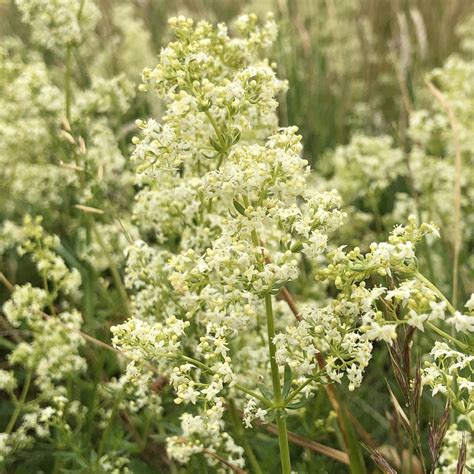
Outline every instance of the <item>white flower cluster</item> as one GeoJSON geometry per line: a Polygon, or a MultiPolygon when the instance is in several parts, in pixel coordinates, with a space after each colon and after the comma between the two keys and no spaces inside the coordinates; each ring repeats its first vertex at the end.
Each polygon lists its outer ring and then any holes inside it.
{"type": "Polygon", "coordinates": [[[64,260],[55,253],[55,249],[59,246],[59,240],[58,236],[45,234],[41,225],[42,217],[33,218],[30,216],[25,216],[23,224],[23,239],[18,249],[19,255],[30,254],[37,267],[38,271],[44,280],[51,282],[53,286],[52,290],[54,295],[59,291],[65,294],[72,294],[77,293],[81,282],[81,277],[79,272],[76,268],[70,269],[66,266],[64,260]]]}
{"type": "MultiPolygon", "coordinates": [[[[407,226],[395,228],[387,243],[372,244],[368,253],[362,254],[358,248],[345,254],[342,248],[332,253],[332,260],[326,269],[319,272],[319,276],[333,281],[342,293],[326,307],[308,306],[300,313],[301,320],[296,327],[287,327],[285,333],[278,334],[275,338],[277,362],[281,365],[287,365],[300,376],[301,392],[307,396],[317,384],[329,380],[339,383],[346,374],[350,391],[361,385],[363,372],[371,357],[373,340],[382,340],[391,345],[397,337],[397,326],[404,324],[423,330],[426,324],[445,320],[463,332],[471,330],[472,316],[453,311],[451,316],[447,318],[447,303],[431,288],[416,276],[415,245],[428,233],[438,231],[434,227],[426,224],[416,227],[413,217],[407,226]],[[366,282],[374,275],[389,277],[394,286],[390,289],[380,286],[369,287],[366,282]],[[325,357],[325,366],[321,368],[315,359],[319,353],[325,357]]],[[[473,303],[467,302],[468,308],[473,303]]]]}
{"type": "MultiPolygon", "coordinates": [[[[196,416],[186,413],[181,416],[181,421],[182,435],[178,436],[169,437],[167,441],[167,450],[178,462],[187,463],[192,455],[198,453],[202,452],[205,447],[201,440],[206,439],[206,450],[214,454],[223,448],[227,454],[227,461],[237,467],[243,468],[245,464],[243,456],[244,451],[242,447],[237,446],[231,436],[227,433],[223,432],[224,424],[222,419],[224,412],[224,407],[223,400],[218,398],[213,406],[196,416]]],[[[206,460],[212,465],[216,465],[216,459],[210,458],[206,460]]]]}
{"type": "Polygon", "coordinates": [[[386,190],[393,181],[404,172],[403,154],[400,149],[394,148],[392,138],[388,136],[371,137],[366,135],[356,134],[351,138],[351,142],[346,146],[339,146],[331,155],[329,165],[334,176],[334,180],[329,180],[325,185],[338,189],[346,203],[351,203],[358,199],[368,199],[367,195],[371,192],[373,201],[378,202],[382,191],[386,190]]]}
{"type": "Polygon", "coordinates": [[[346,210],[350,217],[339,233],[340,241],[364,247],[370,243],[370,239],[374,239],[374,231],[380,231],[383,227],[392,225],[396,221],[382,214],[380,203],[385,202],[390,192],[394,187],[398,179],[406,174],[406,165],[402,150],[393,147],[393,139],[388,136],[367,136],[359,133],[354,135],[348,145],[340,145],[334,151],[327,153],[318,168],[319,173],[315,180],[315,184],[318,189],[337,189],[341,196],[346,210]]]}
{"type": "Polygon", "coordinates": [[[16,4],[22,15],[23,21],[31,26],[33,40],[42,46],[48,48],[62,47],[70,45],[77,45],[84,39],[84,30],[93,30],[100,14],[96,4],[90,0],[16,0],[16,4]]]}
{"type": "MultiPolygon", "coordinates": [[[[318,189],[327,189],[334,186],[341,194],[350,218],[338,237],[340,242],[365,248],[372,240],[379,240],[385,231],[397,223],[405,221],[410,214],[417,214],[421,221],[433,221],[442,229],[453,229],[454,218],[453,207],[456,171],[455,163],[458,147],[461,154],[461,172],[460,176],[461,192],[460,202],[462,219],[461,229],[463,248],[470,249],[474,238],[472,221],[474,196],[472,189],[473,176],[473,127],[472,112],[474,105],[474,94],[469,79],[473,73],[474,62],[468,46],[472,43],[472,33],[469,28],[473,20],[468,18],[465,27],[461,28],[462,40],[466,45],[466,55],[457,54],[449,57],[443,66],[432,71],[428,78],[444,97],[441,101],[435,97],[428,87],[422,90],[413,110],[409,114],[409,124],[405,146],[394,147],[390,138],[386,136],[375,137],[356,133],[348,145],[339,146],[316,165],[325,179],[315,179],[318,189]],[[454,131],[451,116],[455,117],[454,131]]],[[[449,285],[449,279],[439,270],[443,264],[438,252],[429,252],[429,248],[419,257],[425,260],[429,259],[443,285],[449,285]]],[[[452,244],[451,231],[446,233],[436,247],[444,246],[446,253],[452,244]]],[[[464,251],[462,258],[468,268],[472,267],[472,254],[464,251]]]]}
{"type": "Polygon", "coordinates": [[[431,224],[424,223],[417,227],[415,216],[410,216],[406,226],[398,226],[394,228],[389,237],[388,242],[373,242],[370,246],[370,250],[365,254],[357,247],[345,254],[343,246],[332,253],[332,260],[327,269],[320,272],[320,276],[332,279],[338,289],[348,288],[355,283],[365,280],[371,275],[390,276],[394,273],[407,274],[413,274],[417,268],[415,252],[415,245],[427,235],[439,236],[437,227],[431,224]]]}
{"type": "Polygon", "coordinates": [[[99,460],[99,465],[103,473],[118,474],[131,474],[132,472],[129,467],[130,462],[129,458],[125,456],[121,456],[120,453],[114,452],[112,451],[102,456],[99,460]]]}
{"type": "Polygon", "coordinates": [[[84,408],[76,401],[69,401],[64,395],[53,395],[49,394],[43,397],[41,396],[28,404],[25,408],[20,421],[14,431],[1,433],[0,436],[0,462],[4,461],[9,456],[20,450],[31,449],[36,440],[45,441],[51,437],[54,430],[58,430],[64,436],[71,436],[75,425],[82,422],[85,414],[84,408]]]}
{"type": "Polygon", "coordinates": [[[17,386],[17,382],[13,372],[12,371],[0,370],[0,390],[8,392],[12,392],[16,387],[17,386]]]}
{"type": "MultiPolygon", "coordinates": [[[[213,26],[206,22],[195,23],[181,17],[170,21],[177,39],[161,52],[159,65],[142,73],[146,88],[156,90],[167,106],[160,124],[154,119],[139,123],[142,135],[134,139],[135,149],[132,157],[137,165],[137,182],[140,187],[134,212],[135,218],[144,238],[150,236],[158,245],[137,241],[129,248],[126,284],[133,291],[132,304],[133,318],[112,328],[114,345],[136,360],[147,360],[157,365],[169,379],[176,393],[175,403],[199,406],[199,415],[183,415],[183,436],[172,438],[168,443],[168,454],[182,462],[194,453],[220,448],[239,466],[240,448],[223,432],[221,396],[229,388],[243,404],[241,380],[246,382],[245,367],[255,359],[248,351],[268,357],[266,328],[259,320],[265,297],[278,293],[287,283],[298,279],[303,256],[314,262],[327,250],[328,233],[340,226],[344,215],[339,209],[340,200],[336,192],[315,193],[308,188],[309,165],[301,156],[301,139],[295,127],[277,129],[276,97],[284,88],[268,62],[258,59],[259,50],[266,49],[274,38],[274,23],[271,19],[262,27],[251,14],[236,21],[236,36],[230,36],[225,25],[213,26]],[[238,338],[247,338],[252,343],[239,345],[238,338]]],[[[257,360],[252,380],[270,382],[265,360],[257,360]]],[[[264,411],[258,411],[258,417],[264,419],[264,411]]]]}
{"type": "Polygon", "coordinates": [[[466,450],[465,465],[468,469],[474,465],[474,445],[472,433],[462,429],[456,424],[454,424],[449,427],[443,440],[443,444],[439,458],[439,465],[434,472],[437,474],[449,474],[456,472],[458,464],[461,447],[465,442],[466,450]]]}
{"type": "Polygon", "coordinates": [[[180,320],[173,316],[171,316],[162,322],[158,322],[151,324],[137,318],[133,318],[120,325],[112,327],[112,333],[114,334],[113,343],[121,348],[125,353],[136,360],[150,360],[159,363],[163,362],[166,357],[171,357],[182,352],[181,345],[181,337],[183,336],[185,328],[189,326],[190,322],[180,320]]]}
{"type": "Polygon", "coordinates": [[[474,383],[473,379],[474,369],[474,355],[469,355],[451,348],[446,343],[437,341],[430,353],[432,360],[425,362],[425,366],[422,373],[422,382],[431,388],[433,396],[439,393],[443,394],[451,403],[454,408],[469,424],[473,429],[474,425],[474,383]]]}
{"type": "Polygon", "coordinates": [[[12,325],[18,322],[18,317],[21,313],[25,319],[21,327],[31,332],[33,339],[30,343],[20,342],[9,355],[9,360],[12,365],[18,364],[31,369],[35,371],[37,385],[44,392],[55,392],[57,383],[63,381],[72,374],[76,374],[85,370],[86,366],[85,360],[78,354],[79,348],[84,344],[84,340],[77,332],[82,324],[82,316],[74,310],[70,312],[64,311],[53,317],[47,317],[41,310],[40,301],[31,299],[35,297],[34,288],[27,286],[17,288],[10,300],[4,305],[3,310],[8,320],[12,325]]]}
{"type": "MultiPolygon", "coordinates": [[[[412,114],[408,133],[413,141],[413,149],[409,157],[410,177],[414,190],[419,200],[417,204],[411,196],[409,205],[412,210],[418,207],[421,211],[424,219],[434,219],[445,228],[449,228],[453,222],[453,191],[455,180],[455,158],[458,146],[462,157],[462,172],[460,177],[461,191],[461,210],[464,224],[461,229],[463,242],[469,249],[474,239],[472,220],[474,196],[471,184],[474,179],[473,169],[474,155],[472,151],[474,146],[473,138],[474,124],[472,113],[474,105],[474,91],[468,78],[474,73],[474,63],[469,55],[466,59],[459,56],[451,56],[442,67],[432,71],[429,78],[442,94],[444,103],[430,97],[428,106],[412,114]],[[456,130],[454,130],[446,106],[454,116],[456,130]]],[[[473,258],[467,253],[466,260],[473,258]]]]}
{"type": "Polygon", "coordinates": [[[66,170],[58,166],[59,159],[52,160],[53,151],[58,139],[56,128],[64,107],[64,99],[60,89],[54,84],[44,62],[35,54],[25,62],[17,53],[22,50],[22,44],[14,43],[0,49],[1,60],[4,67],[4,80],[0,82],[0,178],[2,182],[1,197],[1,211],[5,217],[19,222],[25,211],[37,214],[41,206],[51,209],[53,216],[58,217],[57,209],[62,205],[65,192],[74,181],[74,176],[66,170]],[[9,200],[8,196],[16,196],[9,200]]]}
{"type": "MultiPolygon", "coordinates": [[[[53,470],[78,468],[93,472],[130,472],[128,455],[137,446],[116,435],[112,441],[110,430],[120,425],[120,417],[126,410],[138,425],[144,413],[157,420],[161,410],[160,395],[155,392],[150,374],[144,370],[129,371],[109,387],[96,377],[98,368],[107,356],[84,347],[87,336],[82,329],[96,337],[104,321],[116,311],[102,303],[111,301],[106,279],[123,264],[125,247],[138,235],[130,223],[134,175],[128,168],[127,143],[133,124],[129,124],[127,114],[136,88],[126,77],[137,73],[125,68],[144,57],[135,52],[146,48],[140,42],[132,46],[133,58],[126,59],[119,50],[122,41],[132,42],[147,37],[141,20],[135,19],[135,37],[129,31],[130,19],[123,16],[135,7],[114,5],[106,12],[114,16],[114,44],[103,45],[103,31],[95,30],[100,14],[97,2],[90,0],[17,0],[7,10],[6,21],[22,21],[26,24],[9,38],[2,38],[0,49],[0,203],[0,254],[3,283],[13,292],[2,308],[3,325],[2,350],[8,349],[0,375],[4,432],[0,434],[0,470],[9,470],[26,454],[22,450],[39,449],[56,464],[53,470]],[[104,439],[97,459],[87,456],[89,434],[91,440],[104,439]],[[122,397],[121,414],[111,408],[111,391],[122,397]],[[22,281],[26,278],[41,288],[26,284],[11,287],[9,281],[22,281]],[[81,293],[81,275],[87,274],[85,295],[81,293]],[[112,63],[118,55],[122,59],[118,69],[112,63]],[[57,454],[65,452],[69,455],[58,460],[57,454]],[[19,262],[18,269],[9,262],[19,262]],[[41,447],[32,447],[37,440],[41,447]]],[[[109,381],[108,363],[100,375],[109,381]]],[[[42,470],[46,464],[41,456],[42,470]]]]}
{"type": "Polygon", "coordinates": [[[113,379],[104,386],[104,392],[109,394],[113,398],[120,398],[120,408],[127,411],[128,413],[135,414],[141,411],[146,411],[148,416],[157,421],[162,413],[161,399],[160,395],[153,388],[154,376],[153,372],[147,371],[137,367],[135,362],[132,361],[127,365],[125,373],[117,379],[113,379]]]}
{"type": "Polygon", "coordinates": [[[265,423],[268,412],[269,411],[261,407],[255,399],[249,398],[244,408],[243,414],[243,418],[244,425],[248,428],[252,427],[252,421],[258,420],[265,423]]]}
{"type": "MultiPolygon", "coordinates": [[[[65,414],[81,416],[78,402],[70,402],[66,397],[67,393],[66,382],[86,370],[86,361],[78,352],[85,343],[79,332],[82,325],[82,317],[79,312],[69,307],[65,299],[59,307],[56,300],[59,292],[66,296],[78,289],[80,277],[77,271],[68,269],[61,258],[52,249],[59,244],[57,237],[46,234],[40,224],[40,219],[33,220],[27,216],[22,230],[24,238],[22,242],[21,252],[30,254],[36,265],[39,274],[44,278],[45,288],[35,288],[30,283],[15,287],[10,299],[5,302],[2,309],[8,323],[14,328],[26,334],[8,355],[8,362],[13,368],[22,367],[27,376],[22,385],[26,396],[31,380],[37,387],[37,398],[28,405],[16,427],[14,418],[3,440],[5,446],[4,455],[28,447],[34,442],[34,437],[45,438],[50,437],[50,428],[53,424],[69,430],[69,425],[64,421],[65,414]]],[[[18,385],[16,371],[1,371],[1,386],[15,399],[14,389],[18,385]]]]}
{"type": "Polygon", "coordinates": [[[296,327],[287,327],[286,332],[275,336],[275,343],[277,348],[276,359],[280,365],[288,365],[298,377],[297,381],[301,384],[307,384],[302,390],[302,395],[309,396],[318,384],[332,382],[340,383],[345,374],[349,382],[349,389],[353,390],[361,384],[363,372],[371,359],[372,345],[370,341],[363,333],[358,330],[360,310],[357,304],[342,301],[322,308],[312,305],[308,305],[300,312],[301,320],[296,327]],[[318,353],[325,356],[324,368],[319,366],[317,358],[318,353]]]}
{"type": "Polygon", "coordinates": [[[215,27],[204,21],[196,25],[190,20],[182,17],[169,21],[179,41],[170,43],[160,54],[160,63],[153,69],[144,70],[144,82],[163,98],[167,107],[161,125],[153,119],[138,123],[143,135],[134,139],[136,147],[131,159],[137,160],[137,181],[146,185],[139,193],[135,212],[139,225],[156,232],[160,240],[179,237],[195,249],[198,239],[212,237],[207,234],[216,226],[215,216],[210,223],[209,218],[202,210],[208,205],[202,195],[202,177],[229,154],[230,150],[238,141],[253,142],[264,139],[277,125],[275,96],[284,89],[284,83],[276,79],[273,69],[267,62],[258,60],[258,52],[274,39],[275,23],[270,19],[262,28],[258,24],[255,16],[251,15],[237,22],[238,36],[230,37],[224,24],[215,27]],[[157,206],[163,209],[161,213],[154,212],[157,206]]]}

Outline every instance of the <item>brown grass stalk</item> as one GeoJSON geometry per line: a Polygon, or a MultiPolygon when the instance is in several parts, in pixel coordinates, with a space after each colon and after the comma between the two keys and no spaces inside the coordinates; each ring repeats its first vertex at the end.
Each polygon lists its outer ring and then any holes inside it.
{"type": "Polygon", "coordinates": [[[454,214],[453,237],[453,259],[452,282],[452,301],[455,308],[457,307],[459,279],[459,257],[462,243],[461,230],[461,182],[462,162],[461,147],[459,139],[459,123],[455,115],[454,110],[445,96],[431,81],[425,80],[426,83],[431,93],[440,104],[447,114],[449,122],[453,132],[453,136],[455,151],[455,175],[454,198],[454,214]]]}

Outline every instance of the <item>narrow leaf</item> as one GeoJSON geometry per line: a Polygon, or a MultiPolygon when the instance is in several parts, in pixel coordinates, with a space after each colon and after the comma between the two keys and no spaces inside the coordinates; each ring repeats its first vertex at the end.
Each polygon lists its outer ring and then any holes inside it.
{"type": "Polygon", "coordinates": [[[285,365],[284,370],[284,381],[282,393],[283,399],[286,399],[291,388],[292,382],[292,373],[291,368],[287,365],[285,365]]]}
{"type": "Polygon", "coordinates": [[[243,205],[238,201],[234,199],[233,202],[233,204],[235,208],[240,214],[244,216],[245,214],[245,209],[243,205]]]}

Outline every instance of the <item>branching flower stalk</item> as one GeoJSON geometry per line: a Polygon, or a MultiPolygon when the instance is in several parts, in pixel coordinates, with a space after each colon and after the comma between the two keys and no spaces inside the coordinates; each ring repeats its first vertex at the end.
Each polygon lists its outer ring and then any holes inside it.
{"type": "Polygon", "coordinates": [[[274,398],[274,406],[276,410],[276,416],[278,431],[282,472],[285,474],[291,474],[291,463],[289,450],[288,435],[286,421],[286,415],[284,409],[279,372],[278,366],[275,359],[276,350],[274,342],[275,334],[275,328],[271,297],[271,294],[265,295],[265,302],[267,329],[269,350],[269,354],[272,376],[272,382],[274,398]]]}
{"type": "MultiPolygon", "coordinates": [[[[279,368],[275,358],[276,354],[276,348],[274,343],[275,335],[275,324],[272,303],[272,294],[264,294],[268,347],[268,351],[270,364],[273,393],[273,408],[275,409],[279,440],[281,467],[284,474],[291,474],[291,462],[289,450],[288,436],[286,420],[285,406],[283,402],[279,368]]],[[[251,232],[253,244],[258,251],[260,251],[260,240],[255,228],[251,232]]],[[[262,256],[258,263],[261,272],[264,270],[265,262],[262,254],[262,256]]],[[[243,201],[246,207],[250,205],[247,196],[243,196],[243,201]]]]}
{"type": "MultiPolygon", "coordinates": [[[[343,217],[335,192],[313,195],[306,186],[307,163],[300,158],[301,144],[295,128],[277,129],[275,95],[284,88],[284,83],[276,79],[272,67],[258,56],[274,39],[275,27],[271,18],[261,27],[254,16],[244,16],[236,24],[237,37],[229,37],[225,25],[212,26],[205,22],[195,23],[182,17],[169,21],[178,39],[162,51],[157,68],[144,70],[143,77],[146,87],[156,90],[167,105],[162,124],[139,122],[143,137],[134,139],[136,147],[133,157],[138,161],[137,178],[141,189],[135,211],[138,221],[157,235],[160,245],[156,248],[139,241],[133,245],[129,255],[129,286],[141,290],[135,296],[132,319],[123,325],[114,327],[114,344],[133,358],[157,362],[159,354],[184,364],[171,366],[161,357],[160,367],[169,378],[177,393],[176,403],[205,403],[200,415],[191,419],[188,413],[182,416],[184,437],[169,439],[168,452],[179,461],[186,462],[193,453],[201,452],[208,442],[213,449],[224,449],[218,437],[206,440],[204,434],[209,422],[221,408],[222,391],[230,389],[239,405],[245,404],[244,421],[248,426],[254,418],[264,419],[267,414],[275,416],[278,429],[282,472],[289,473],[291,468],[286,421],[287,409],[296,409],[285,400],[295,380],[285,368],[285,394],[280,383],[285,364],[277,360],[276,340],[284,322],[275,317],[272,299],[288,282],[298,277],[297,264],[303,253],[313,259],[325,251],[328,233],[339,225],[343,217]],[[248,356],[244,354],[250,343],[259,353],[266,345],[267,359],[255,361],[254,374],[269,384],[273,393],[271,401],[239,382],[240,377],[249,377],[240,366],[248,356]],[[158,316],[143,297],[160,294],[159,304],[167,318],[165,326],[153,322],[158,316]],[[149,208],[149,203],[156,200],[172,214],[176,213],[178,227],[169,226],[171,221],[149,208]],[[143,275],[143,258],[161,261],[159,274],[143,275]],[[169,198],[170,193],[186,194],[185,202],[193,203],[191,207],[182,208],[169,198]],[[234,344],[238,349],[230,358],[228,345],[239,333],[248,341],[234,344]],[[258,315],[263,305],[266,324],[258,324],[258,315]],[[146,344],[140,334],[149,330],[146,344]],[[236,394],[240,391],[250,396],[247,400],[236,394]]],[[[293,315],[284,316],[294,323],[293,315]]],[[[293,394],[293,402],[302,389],[293,394]]],[[[315,374],[316,385],[321,379],[315,374]]]]}
{"type": "Polygon", "coordinates": [[[455,172],[453,200],[454,217],[453,240],[453,258],[452,281],[452,297],[453,305],[456,309],[458,303],[459,281],[459,260],[462,243],[461,224],[461,201],[462,197],[461,184],[462,162],[462,149],[459,139],[460,127],[453,109],[444,95],[436,86],[429,81],[425,82],[433,95],[440,103],[445,110],[452,130],[455,156],[454,159],[455,166],[454,167],[455,172]]]}

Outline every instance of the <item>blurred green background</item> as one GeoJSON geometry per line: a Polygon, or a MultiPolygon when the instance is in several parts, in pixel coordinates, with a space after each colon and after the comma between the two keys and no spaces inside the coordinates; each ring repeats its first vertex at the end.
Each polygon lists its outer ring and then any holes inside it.
{"type": "MultiPolygon", "coordinates": [[[[474,9],[474,2],[467,0],[231,0],[144,0],[128,1],[98,0],[103,17],[99,26],[104,48],[115,48],[109,38],[114,32],[113,11],[118,5],[129,4],[135,16],[143,21],[149,31],[150,45],[141,45],[156,54],[170,38],[166,20],[172,15],[183,14],[198,19],[227,22],[244,12],[253,12],[262,15],[272,11],[280,26],[279,40],[274,52],[280,76],[288,79],[290,87],[287,96],[281,100],[281,125],[296,124],[301,128],[305,143],[305,153],[312,163],[327,149],[346,142],[355,131],[363,128],[365,133],[387,133],[394,136],[396,144],[403,144],[411,104],[416,100],[415,92],[426,72],[442,64],[445,59],[458,48],[457,27],[474,9]]],[[[23,34],[24,29],[13,2],[3,0],[0,4],[0,28],[2,35],[23,34]]],[[[143,51],[137,51],[137,56],[143,56],[143,51]]]]}
{"type": "MultiPolygon", "coordinates": [[[[278,65],[280,76],[288,79],[290,86],[287,96],[281,100],[281,125],[295,124],[300,127],[305,143],[305,153],[312,163],[327,149],[348,141],[351,134],[362,129],[366,133],[387,133],[395,137],[395,144],[403,144],[410,108],[416,100],[416,91],[426,72],[440,65],[458,46],[457,26],[474,10],[474,2],[467,0],[188,0],[145,0],[127,1],[99,0],[103,18],[99,26],[104,48],[114,48],[109,39],[113,32],[112,11],[118,4],[130,4],[135,15],[141,18],[149,31],[150,49],[155,55],[170,38],[166,20],[172,15],[183,14],[194,18],[229,22],[242,12],[254,12],[261,15],[273,12],[280,26],[280,35],[273,56],[278,65]]],[[[4,1],[0,5],[0,28],[2,35],[25,34],[13,1],[4,1]]]]}

